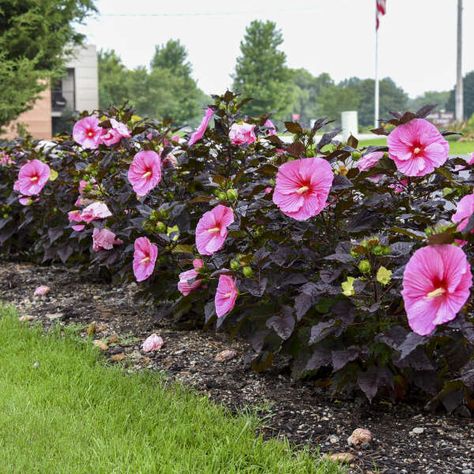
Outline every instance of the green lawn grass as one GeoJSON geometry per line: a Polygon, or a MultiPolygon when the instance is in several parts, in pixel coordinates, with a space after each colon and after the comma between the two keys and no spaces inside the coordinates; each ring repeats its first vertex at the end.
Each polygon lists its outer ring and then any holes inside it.
{"type": "MultiPolygon", "coordinates": [[[[464,155],[469,154],[474,152],[474,142],[466,141],[449,141],[450,149],[450,154],[455,155],[464,155]]],[[[380,138],[365,140],[361,140],[358,145],[362,147],[373,146],[382,146],[386,145],[386,138],[380,138]]]]}
{"type": "Polygon", "coordinates": [[[58,329],[47,334],[39,327],[33,328],[18,322],[15,310],[0,307],[0,429],[0,473],[69,473],[73,474],[88,473],[175,473],[179,474],[198,473],[334,473],[343,472],[335,464],[319,461],[307,451],[294,452],[286,442],[274,440],[265,442],[255,434],[257,421],[254,416],[243,414],[236,418],[206,399],[175,384],[166,384],[165,378],[155,373],[126,374],[122,368],[106,366],[96,348],[71,334],[60,334],[58,329]]]}

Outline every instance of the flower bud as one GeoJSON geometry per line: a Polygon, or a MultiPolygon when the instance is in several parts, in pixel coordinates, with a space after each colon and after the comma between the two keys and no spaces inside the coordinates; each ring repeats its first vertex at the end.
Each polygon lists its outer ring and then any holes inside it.
{"type": "Polygon", "coordinates": [[[228,189],[226,193],[227,199],[232,201],[238,199],[238,191],[235,189],[228,189]]]}
{"type": "Polygon", "coordinates": [[[253,271],[251,267],[249,266],[245,266],[242,271],[244,276],[247,278],[249,278],[253,276],[253,271]]]}
{"type": "Polygon", "coordinates": [[[361,273],[370,273],[371,269],[371,266],[369,261],[365,259],[366,260],[363,260],[359,263],[358,268],[361,273]]]}
{"type": "Polygon", "coordinates": [[[352,155],[351,153],[353,159],[357,160],[361,158],[361,156],[362,156],[360,152],[356,151],[354,151],[353,153],[352,151],[352,155]]]}
{"type": "Polygon", "coordinates": [[[161,233],[165,233],[167,229],[167,227],[164,222],[158,221],[155,226],[157,232],[161,233]]]}
{"type": "Polygon", "coordinates": [[[216,195],[217,195],[217,198],[221,201],[225,201],[227,200],[227,196],[226,192],[222,191],[218,191],[216,195]]]}
{"type": "Polygon", "coordinates": [[[381,256],[390,254],[390,248],[386,246],[380,245],[376,245],[372,250],[372,252],[374,255],[381,256]]]}
{"type": "Polygon", "coordinates": [[[235,260],[232,260],[230,265],[232,270],[236,271],[240,269],[240,265],[239,261],[234,259],[235,260]]]}
{"type": "Polygon", "coordinates": [[[392,275],[392,271],[382,266],[378,269],[376,276],[377,281],[381,284],[383,285],[387,285],[390,283],[392,275]]]}

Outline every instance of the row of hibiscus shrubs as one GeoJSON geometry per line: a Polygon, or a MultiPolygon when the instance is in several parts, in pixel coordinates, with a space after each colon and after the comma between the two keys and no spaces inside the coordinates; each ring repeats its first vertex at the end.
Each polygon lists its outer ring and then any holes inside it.
{"type": "Polygon", "coordinates": [[[338,393],[363,392],[370,401],[377,396],[397,400],[415,397],[464,415],[474,408],[474,305],[471,297],[474,215],[472,159],[449,157],[449,143],[443,133],[425,119],[429,107],[414,113],[396,114],[373,132],[387,136],[387,147],[360,148],[354,136],[341,143],[325,118],[316,121],[310,130],[294,122],[285,122],[285,130],[278,131],[269,116],[247,117],[239,112],[244,100],[228,91],[207,108],[200,126],[190,136],[173,129],[171,122],[158,122],[140,118],[127,109],[113,109],[82,116],[73,127],[72,136],[59,136],[52,142],[15,141],[3,144],[0,159],[0,241],[2,255],[61,262],[96,270],[114,282],[136,280],[145,297],[153,300],[158,317],[170,317],[201,326],[213,326],[247,338],[253,349],[247,360],[255,370],[264,370],[276,360],[289,367],[294,377],[313,377],[317,384],[338,393]]]}

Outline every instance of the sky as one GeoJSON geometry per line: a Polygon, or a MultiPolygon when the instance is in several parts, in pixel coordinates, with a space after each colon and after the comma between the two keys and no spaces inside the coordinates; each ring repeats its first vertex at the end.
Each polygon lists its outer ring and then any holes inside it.
{"type": "MultiPolygon", "coordinates": [[[[274,21],[282,31],[284,39],[281,49],[286,53],[288,66],[295,68],[303,67],[315,75],[326,72],[337,81],[354,76],[362,78],[374,77],[375,49],[375,0],[241,0],[237,1],[209,0],[132,0],[95,0],[99,13],[88,19],[78,30],[86,34],[88,42],[96,45],[98,49],[114,49],[128,68],[149,64],[156,44],[163,44],[169,39],[179,39],[188,51],[194,77],[206,93],[221,93],[233,83],[231,78],[246,26],[254,19],[274,21]]],[[[379,77],[391,76],[412,98],[428,90],[448,90],[454,86],[456,71],[456,36],[457,0],[387,0],[387,15],[382,18],[379,33],[379,77]]],[[[474,0],[464,0],[463,69],[464,73],[474,70],[474,18],[474,0]]]]}

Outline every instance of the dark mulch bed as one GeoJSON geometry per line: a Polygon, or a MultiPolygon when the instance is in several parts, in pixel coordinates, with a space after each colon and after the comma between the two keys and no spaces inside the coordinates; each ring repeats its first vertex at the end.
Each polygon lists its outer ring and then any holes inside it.
{"type": "Polygon", "coordinates": [[[286,374],[275,369],[270,373],[256,374],[247,369],[243,359],[248,347],[240,341],[230,340],[223,334],[200,331],[179,329],[163,321],[157,321],[152,307],[142,305],[136,296],[137,286],[133,283],[125,287],[117,287],[63,267],[49,267],[3,262],[0,266],[0,299],[16,305],[23,319],[40,321],[47,326],[54,323],[83,325],[82,333],[105,343],[102,348],[107,356],[133,370],[143,367],[164,371],[172,378],[196,389],[236,411],[246,408],[256,411],[263,421],[264,436],[285,436],[297,444],[309,444],[325,453],[350,453],[355,456],[350,472],[414,473],[455,473],[474,474],[474,421],[469,418],[424,413],[421,407],[387,403],[375,403],[371,406],[361,399],[334,400],[312,383],[292,382],[286,374]],[[348,448],[347,439],[355,428],[368,428],[375,438],[367,449],[348,448]],[[158,332],[166,343],[160,351],[152,354],[143,354],[140,349],[141,341],[152,332],[158,332]],[[226,349],[236,350],[236,356],[227,362],[215,362],[215,355],[226,349]],[[52,291],[45,297],[32,297],[37,285],[48,285],[52,291]]]}

